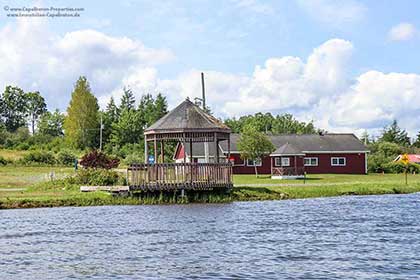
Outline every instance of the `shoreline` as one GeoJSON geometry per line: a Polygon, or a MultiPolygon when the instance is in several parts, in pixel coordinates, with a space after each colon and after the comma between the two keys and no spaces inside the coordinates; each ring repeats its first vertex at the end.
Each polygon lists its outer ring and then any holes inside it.
{"type": "Polygon", "coordinates": [[[120,196],[114,196],[108,193],[102,192],[83,193],[76,191],[57,190],[50,192],[46,192],[41,196],[31,196],[35,190],[28,190],[20,192],[21,197],[3,198],[0,199],[0,210],[13,209],[41,208],[62,207],[71,207],[125,205],[165,205],[199,203],[227,203],[236,202],[299,199],[346,196],[400,194],[407,194],[420,192],[420,184],[394,184],[356,183],[354,184],[336,184],[298,186],[274,186],[258,187],[242,186],[234,187],[230,194],[202,192],[193,192],[187,193],[186,197],[182,198],[171,193],[144,194],[135,197],[131,196],[124,197],[120,196]]]}

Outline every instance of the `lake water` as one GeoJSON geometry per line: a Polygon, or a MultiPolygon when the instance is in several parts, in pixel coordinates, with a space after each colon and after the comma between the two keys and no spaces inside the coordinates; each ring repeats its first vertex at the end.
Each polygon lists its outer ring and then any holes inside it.
{"type": "Polygon", "coordinates": [[[251,279],[420,279],[420,194],[404,195],[345,197],[299,200],[254,202],[208,205],[203,204],[162,206],[130,206],[5,210],[0,211],[0,279],[160,279],[251,279]]]}

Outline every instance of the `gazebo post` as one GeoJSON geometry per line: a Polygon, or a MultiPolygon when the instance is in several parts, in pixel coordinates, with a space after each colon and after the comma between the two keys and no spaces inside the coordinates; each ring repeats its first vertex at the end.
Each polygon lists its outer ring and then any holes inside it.
{"type": "Polygon", "coordinates": [[[154,142],[154,153],[155,163],[157,163],[158,156],[157,149],[157,140],[155,135],[154,142]]]}
{"type": "Polygon", "coordinates": [[[230,162],[230,156],[231,144],[230,137],[229,135],[228,142],[228,162],[230,162]]]}
{"type": "Polygon", "coordinates": [[[161,161],[162,159],[161,163],[164,163],[164,140],[161,140],[160,144],[161,142],[161,161]]]}
{"type": "Polygon", "coordinates": [[[193,163],[193,150],[192,146],[193,144],[192,139],[191,137],[189,142],[190,146],[190,150],[189,148],[190,158],[190,163],[193,163]]]}
{"type": "Polygon", "coordinates": [[[215,151],[214,158],[215,156],[214,161],[214,163],[218,163],[219,162],[218,155],[218,144],[217,133],[214,133],[214,143],[215,151]]]}
{"type": "Polygon", "coordinates": [[[147,137],[145,137],[144,142],[144,158],[145,164],[148,164],[148,144],[147,137]]]}

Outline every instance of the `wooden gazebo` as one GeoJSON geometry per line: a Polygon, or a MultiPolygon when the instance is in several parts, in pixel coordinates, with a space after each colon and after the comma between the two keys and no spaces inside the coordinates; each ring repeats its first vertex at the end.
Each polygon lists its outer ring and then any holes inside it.
{"type": "Polygon", "coordinates": [[[145,163],[141,164],[131,164],[128,170],[130,190],[155,191],[186,190],[198,190],[229,189],[233,186],[232,181],[232,164],[227,160],[222,162],[219,158],[219,142],[224,141],[228,141],[228,153],[226,158],[230,159],[230,129],[220,121],[209,114],[193,103],[187,97],[187,99],[144,131],[145,141],[145,163]],[[184,152],[184,161],[181,163],[165,163],[164,152],[164,146],[166,141],[174,141],[182,143],[185,147],[187,142],[190,149],[189,154],[190,158],[188,163],[184,152]],[[214,162],[197,163],[193,161],[192,145],[197,142],[204,142],[215,146],[214,162]],[[152,145],[153,157],[149,152],[150,145],[152,145]]]}

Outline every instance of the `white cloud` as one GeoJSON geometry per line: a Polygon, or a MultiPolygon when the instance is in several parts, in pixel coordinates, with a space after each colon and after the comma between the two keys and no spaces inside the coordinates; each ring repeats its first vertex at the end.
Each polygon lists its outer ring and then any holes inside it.
{"type": "Polygon", "coordinates": [[[346,24],[350,24],[355,23],[361,21],[364,17],[367,11],[367,7],[363,4],[357,1],[353,0],[342,0],[338,1],[332,0],[297,0],[300,7],[309,15],[316,20],[322,23],[330,25],[334,28],[339,28],[346,24]]]}
{"type": "Polygon", "coordinates": [[[113,37],[94,30],[80,30],[67,33],[63,36],[58,36],[49,32],[47,22],[41,19],[29,19],[21,18],[14,23],[8,24],[0,30],[0,58],[2,62],[0,66],[0,86],[4,88],[8,84],[15,84],[27,91],[32,90],[40,90],[46,97],[51,108],[60,107],[68,102],[74,83],[81,74],[88,77],[94,93],[98,96],[109,94],[111,90],[121,86],[121,82],[130,77],[134,73],[161,63],[167,62],[173,58],[173,54],[168,50],[162,50],[147,48],[141,42],[125,37],[113,37]]]}
{"type": "Polygon", "coordinates": [[[389,39],[393,41],[406,41],[414,38],[417,32],[415,27],[413,24],[407,23],[401,23],[397,25],[392,27],[388,34],[389,39]]]}
{"type": "Polygon", "coordinates": [[[273,8],[269,5],[258,0],[231,0],[236,6],[236,7],[250,11],[261,14],[270,14],[274,12],[273,8]]]}

